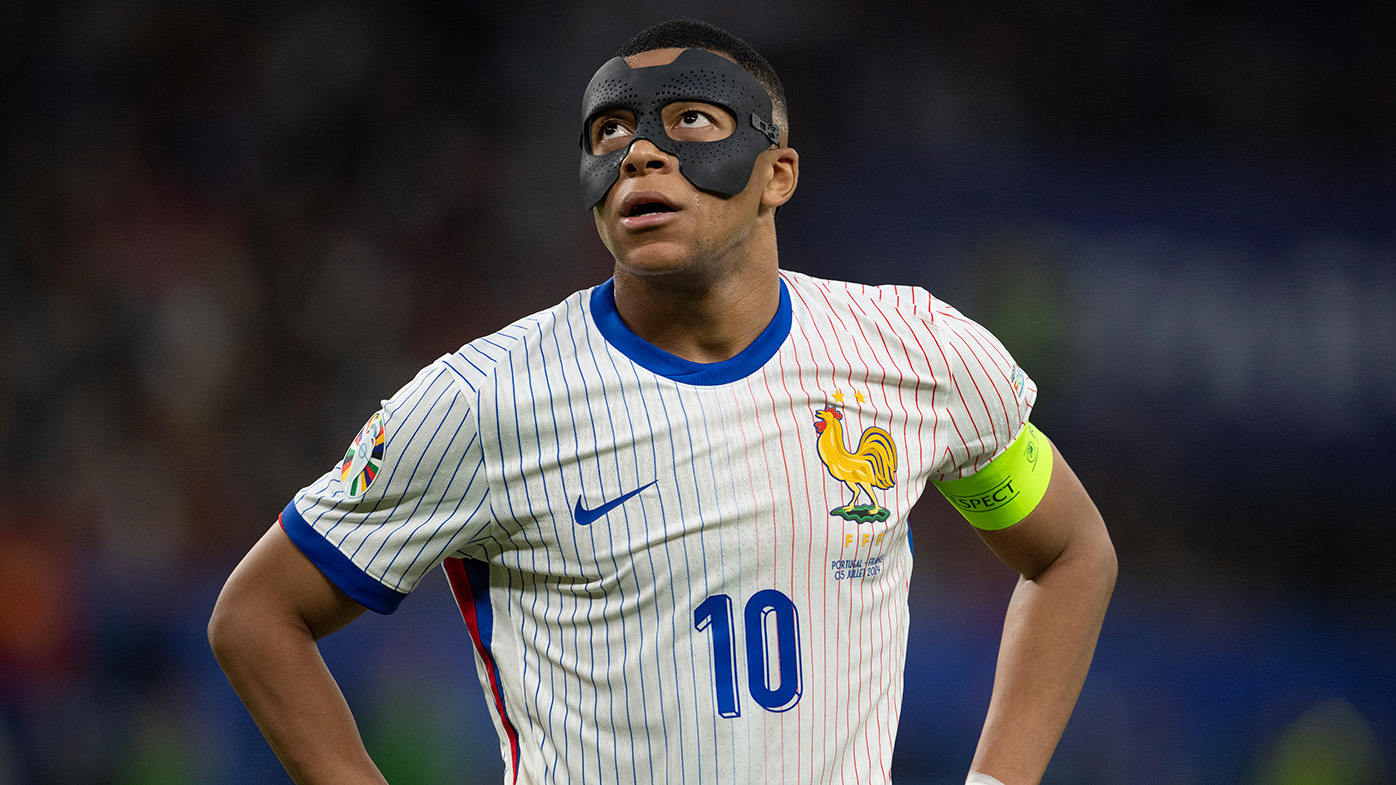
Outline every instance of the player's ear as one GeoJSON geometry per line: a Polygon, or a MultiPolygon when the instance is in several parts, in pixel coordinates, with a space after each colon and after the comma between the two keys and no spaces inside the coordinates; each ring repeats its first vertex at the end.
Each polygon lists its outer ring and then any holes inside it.
{"type": "Polygon", "coordinates": [[[799,157],[797,151],[789,147],[781,147],[762,153],[763,157],[767,157],[771,168],[771,175],[763,190],[761,204],[763,208],[773,209],[786,203],[793,195],[798,184],[799,168],[799,157]]]}

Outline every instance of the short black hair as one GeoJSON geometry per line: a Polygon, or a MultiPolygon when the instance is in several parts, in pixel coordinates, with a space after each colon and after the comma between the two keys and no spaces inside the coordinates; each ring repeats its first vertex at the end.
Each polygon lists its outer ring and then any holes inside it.
{"type": "Polygon", "coordinates": [[[735,35],[705,22],[688,19],[674,19],[654,25],[638,33],[614,55],[622,58],[657,49],[671,48],[688,49],[700,49],[728,56],[749,73],[762,85],[772,102],[774,122],[780,126],[783,132],[788,132],[788,113],[784,91],[779,76],[767,60],[751,46],[735,35]]]}

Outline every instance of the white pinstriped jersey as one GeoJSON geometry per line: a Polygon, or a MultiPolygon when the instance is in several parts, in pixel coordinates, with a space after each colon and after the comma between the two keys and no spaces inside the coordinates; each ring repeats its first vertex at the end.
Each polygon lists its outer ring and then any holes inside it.
{"type": "Polygon", "coordinates": [[[474,643],[478,670],[500,738],[506,782],[863,783],[887,781],[900,709],[908,623],[907,587],[913,561],[906,516],[928,481],[968,476],[1008,447],[1027,419],[1037,391],[991,334],[919,288],[855,286],[783,271],[781,309],[766,331],[745,352],[725,362],[702,366],[662,352],[631,333],[617,317],[609,281],[440,358],[387,402],[356,441],[342,465],[299,493],[282,514],[282,524],[300,548],[348,594],[375,611],[390,612],[430,569],[444,565],[474,643]]]}

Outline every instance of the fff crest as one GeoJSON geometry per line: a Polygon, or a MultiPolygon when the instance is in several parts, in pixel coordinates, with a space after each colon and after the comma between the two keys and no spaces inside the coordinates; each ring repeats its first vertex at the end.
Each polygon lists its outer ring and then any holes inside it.
{"type": "Polygon", "coordinates": [[[875,490],[885,490],[894,486],[897,463],[897,449],[888,432],[875,426],[866,428],[859,437],[856,448],[850,449],[844,437],[843,413],[831,405],[815,411],[814,427],[818,435],[817,448],[819,456],[832,477],[845,485],[853,495],[848,503],[830,511],[830,515],[861,523],[879,522],[887,520],[891,512],[879,503],[875,490]],[[866,496],[867,504],[858,504],[861,496],[866,496]]]}

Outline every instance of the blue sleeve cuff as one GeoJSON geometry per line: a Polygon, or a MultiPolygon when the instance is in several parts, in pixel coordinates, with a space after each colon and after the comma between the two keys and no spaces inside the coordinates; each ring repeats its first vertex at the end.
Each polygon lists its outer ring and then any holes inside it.
{"type": "Polygon", "coordinates": [[[347,557],[310,526],[299,513],[292,501],[281,513],[280,524],[295,545],[327,578],[353,599],[371,610],[381,614],[391,614],[407,595],[385,586],[364,572],[347,557]]]}

